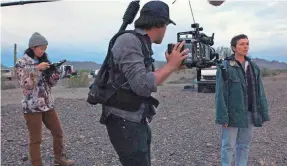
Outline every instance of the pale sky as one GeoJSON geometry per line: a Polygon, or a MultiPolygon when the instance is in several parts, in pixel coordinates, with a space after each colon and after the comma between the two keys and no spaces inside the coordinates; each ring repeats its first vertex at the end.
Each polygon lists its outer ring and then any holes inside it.
{"type": "MultiPolygon", "coordinates": [[[[11,57],[6,56],[7,49],[13,51],[13,44],[17,43],[19,47],[19,56],[21,56],[23,51],[28,45],[28,41],[33,32],[38,32],[45,36],[49,43],[48,50],[61,50],[61,55],[70,60],[96,61],[101,64],[108,46],[108,42],[113,35],[118,31],[121,25],[123,15],[130,1],[130,0],[64,0],[55,2],[6,7],[1,7],[1,43],[2,61],[5,62],[11,57]],[[67,52],[78,52],[80,58],[67,52]],[[92,57],[97,55],[97,58],[92,57]]],[[[235,35],[243,33],[249,36],[250,44],[250,51],[259,57],[262,53],[269,53],[264,55],[268,59],[274,59],[274,57],[280,57],[283,61],[287,61],[287,22],[285,16],[287,16],[287,1],[285,0],[226,0],[221,6],[217,7],[211,6],[207,0],[190,0],[192,6],[196,21],[204,28],[204,32],[209,36],[215,33],[215,43],[214,47],[221,45],[230,47],[230,39],[235,35]]],[[[164,60],[164,52],[168,43],[172,43],[176,42],[176,32],[192,30],[190,26],[193,22],[189,6],[188,0],[177,0],[175,4],[171,3],[175,0],[162,0],[170,6],[170,17],[177,25],[169,25],[166,32],[166,35],[161,45],[153,45],[156,60],[164,60]]],[[[150,0],[140,0],[141,7],[150,0]]],[[[57,51],[53,51],[53,58],[58,59],[57,51]]],[[[132,23],[127,29],[133,29],[132,23]]]]}

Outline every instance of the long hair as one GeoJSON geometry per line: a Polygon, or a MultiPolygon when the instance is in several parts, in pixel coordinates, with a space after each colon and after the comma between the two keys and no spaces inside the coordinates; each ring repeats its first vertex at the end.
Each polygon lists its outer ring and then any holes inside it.
{"type": "MultiPolygon", "coordinates": [[[[49,61],[46,53],[44,53],[42,57],[38,57],[37,59],[39,60],[39,63],[46,62],[50,63],[49,62],[51,61],[49,61]]],[[[33,59],[35,58],[35,56],[34,51],[30,48],[29,48],[25,50],[25,54],[26,54],[33,59]]]]}

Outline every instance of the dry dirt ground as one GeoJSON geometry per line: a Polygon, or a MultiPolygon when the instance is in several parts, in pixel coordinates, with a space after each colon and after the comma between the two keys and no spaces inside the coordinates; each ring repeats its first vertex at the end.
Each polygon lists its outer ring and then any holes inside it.
{"type": "MultiPolygon", "coordinates": [[[[183,87],[178,85],[171,85],[167,86],[160,86],[156,95],[161,103],[153,120],[150,125],[153,133],[152,146],[152,166],[220,166],[220,127],[214,123],[214,94],[199,94],[195,92],[187,91],[183,91],[183,87]]],[[[63,126],[66,148],[68,156],[75,160],[77,166],[111,166],[120,165],[116,154],[111,145],[106,131],[105,126],[99,124],[100,113],[101,111],[100,106],[91,106],[85,100],[87,96],[88,88],[68,89],[59,86],[52,89],[56,100],[56,108],[63,126]]],[[[287,161],[287,75],[276,76],[276,82],[273,77],[264,79],[264,84],[268,98],[270,110],[271,121],[265,124],[263,128],[256,128],[255,130],[249,158],[249,166],[287,166],[287,161]]],[[[19,104],[22,96],[20,89],[2,90],[1,99],[1,165],[10,166],[27,166],[31,164],[27,161],[28,139],[27,130],[21,109],[19,104]]],[[[48,130],[43,127],[43,135],[42,150],[43,160],[45,165],[52,165],[53,158],[51,136],[48,130]]]]}

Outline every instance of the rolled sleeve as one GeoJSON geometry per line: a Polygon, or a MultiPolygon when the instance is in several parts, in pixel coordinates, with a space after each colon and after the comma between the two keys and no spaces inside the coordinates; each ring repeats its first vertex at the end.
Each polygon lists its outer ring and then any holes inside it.
{"type": "Polygon", "coordinates": [[[142,52],[141,42],[139,40],[135,35],[127,33],[120,36],[119,36],[114,45],[112,49],[113,57],[114,55],[114,62],[119,65],[119,70],[124,73],[126,79],[129,84],[132,91],[141,96],[150,96],[151,92],[156,92],[157,88],[155,76],[153,72],[149,72],[145,67],[144,58],[144,56],[142,52]]]}

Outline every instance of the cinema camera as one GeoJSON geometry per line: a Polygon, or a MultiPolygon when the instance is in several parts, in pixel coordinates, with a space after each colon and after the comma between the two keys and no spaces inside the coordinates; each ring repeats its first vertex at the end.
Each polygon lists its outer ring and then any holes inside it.
{"type": "MultiPolygon", "coordinates": [[[[201,26],[200,28],[198,23],[193,23],[195,24],[191,24],[191,27],[195,29],[191,31],[181,32],[177,32],[177,42],[181,42],[181,41],[185,40],[185,43],[181,51],[182,51],[186,48],[190,49],[189,50],[188,57],[184,60],[182,64],[189,68],[194,68],[192,67],[201,68],[207,68],[212,66],[216,64],[219,58],[219,54],[215,52],[215,48],[210,47],[214,45],[214,32],[211,37],[207,36],[205,33],[201,33],[199,32],[204,30],[201,26]]],[[[169,44],[168,45],[168,53],[170,54],[175,44],[171,43],[169,44]]]]}

